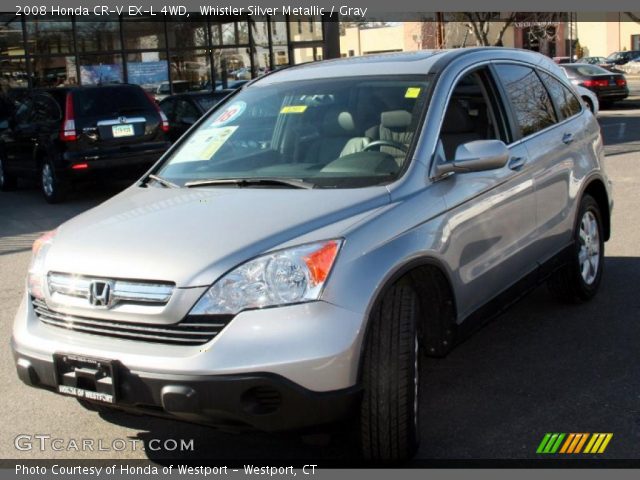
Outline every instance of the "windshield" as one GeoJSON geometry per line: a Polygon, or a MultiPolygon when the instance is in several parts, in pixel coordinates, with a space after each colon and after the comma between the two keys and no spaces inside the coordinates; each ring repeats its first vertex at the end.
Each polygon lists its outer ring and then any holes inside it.
{"type": "MultiPolygon", "coordinates": [[[[401,172],[427,100],[427,76],[389,76],[310,80],[262,86],[258,83],[234,96],[211,113],[198,128],[183,139],[177,150],[167,158],[156,174],[180,186],[211,180],[234,179],[296,179],[319,188],[350,188],[388,183],[397,177],[401,172]]],[[[275,182],[242,182],[243,186],[285,185],[275,182]]]]}

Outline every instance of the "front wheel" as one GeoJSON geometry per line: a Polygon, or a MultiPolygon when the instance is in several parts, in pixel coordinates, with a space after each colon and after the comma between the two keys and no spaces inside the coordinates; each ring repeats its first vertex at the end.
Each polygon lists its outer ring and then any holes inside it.
{"type": "Polygon", "coordinates": [[[66,184],[60,179],[58,174],[55,170],[53,163],[49,160],[44,160],[40,167],[40,182],[43,195],[48,203],[59,203],[65,199],[67,192],[66,184]]]}
{"type": "Polygon", "coordinates": [[[549,280],[549,289],[555,298],[565,301],[587,301],[596,295],[602,278],[604,262],[604,244],[601,212],[597,202],[589,195],[585,195],[580,204],[577,223],[574,230],[574,245],[571,251],[571,257],[568,264],[555,273],[549,280]]]}
{"type": "Polygon", "coordinates": [[[418,323],[419,300],[414,290],[409,286],[396,284],[383,298],[373,312],[365,347],[362,371],[363,398],[360,413],[360,440],[362,455],[369,460],[387,462],[401,461],[411,458],[416,452],[419,442],[419,352],[418,323]]]}

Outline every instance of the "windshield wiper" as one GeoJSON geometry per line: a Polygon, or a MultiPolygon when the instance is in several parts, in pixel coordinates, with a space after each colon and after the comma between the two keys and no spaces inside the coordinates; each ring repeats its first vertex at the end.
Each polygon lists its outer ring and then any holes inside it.
{"type": "Polygon", "coordinates": [[[209,179],[186,182],[185,187],[213,186],[218,185],[234,185],[240,187],[249,187],[254,185],[275,186],[285,186],[293,188],[306,189],[311,189],[315,187],[315,184],[299,179],[260,178],[220,178],[218,179],[209,179]]]}
{"type": "Polygon", "coordinates": [[[163,178],[153,174],[149,174],[143,181],[143,185],[147,184],[148,179],[151,179],[155,181],[163,186],[167,188],[180,188],[178,185],[163,178]]]}

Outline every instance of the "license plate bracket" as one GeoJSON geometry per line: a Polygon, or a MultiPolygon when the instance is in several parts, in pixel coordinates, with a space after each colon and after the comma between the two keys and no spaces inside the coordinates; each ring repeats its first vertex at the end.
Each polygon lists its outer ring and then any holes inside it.
{"type": "Polygon", "coordinates": [[[116,393],[116,378],[117,370],[114,361],[70,354],[57,353],[53,355],[55,369],[57,389],[58,393],[88,400],[111,404],[115,404],[117,400],[116,393]]]}

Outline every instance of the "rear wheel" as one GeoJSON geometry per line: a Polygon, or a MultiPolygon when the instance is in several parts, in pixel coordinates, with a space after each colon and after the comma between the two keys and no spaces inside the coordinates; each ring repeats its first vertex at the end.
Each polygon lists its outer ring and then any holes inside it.
{"type": "Polygon", "coordinates": [[[597,293],[602,277],[604,262],[604,245],[601,213],[597,202],[589,195],[585,195],[581,201],[577,222],[574,232],[574,244],[568,264],[554,274],[550,279],[548,285],[553,296],[560,300],[567,301],[586,301],[592,298],[597,293]]]}
{"type": "Polygon", "coordinates": [[[46,201],[49,203],[57,203],[62,201],[65,199],[67,192],[67,188],[66,183],[61,180],[51,161],[47,159],[44,159],[40,167],[40,179],[41,189],[46,201]]]}
{"type": "Polygon", "coordinates": [[[0,191],[7,191],[11,190],[15,188],[17,184],[17,178],[13,175],[9,174],[6,169],[6,163],[3,157],[0,156],[0,191]]]}
{"type": "Polygon", "coordinates": [[[420,353],[417,323],[419,306],[419,300],[414,290],[408,285],[395,285],[385,296],[373,312],[364,352],[362,382],[364,390],[360,413],[360,443],[363,456],[369,460],[389,462],[405,460],[411,458],[416,452],[419,441],[419,363],[420,353]]]}

